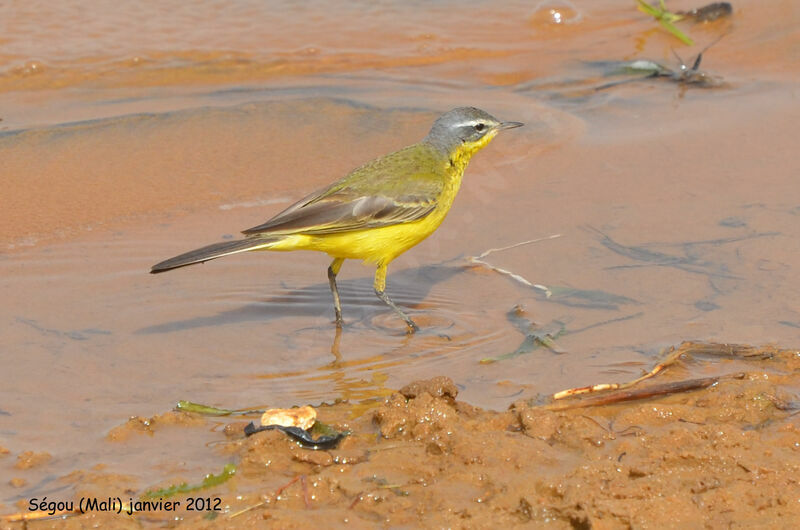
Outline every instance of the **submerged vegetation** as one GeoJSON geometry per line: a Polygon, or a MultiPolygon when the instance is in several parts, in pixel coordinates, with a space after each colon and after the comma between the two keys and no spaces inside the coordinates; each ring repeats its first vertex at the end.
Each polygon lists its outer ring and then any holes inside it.
{"type": "Polygon", "coordinates": [[[649,4],[644,0],[636,0],[638,10],[652,17],[666,30],[685,44],[689,46],[693,46],[695,41],[673,24],[685,19],[690,19],[696,22],[709,22],[732,15],[733,10],[731,4],[727,2],[715,2],[702,7],[693,9],[686,11],[672,12],[667,9],[664,0],[660,0],[657,6],[649,4]]]}

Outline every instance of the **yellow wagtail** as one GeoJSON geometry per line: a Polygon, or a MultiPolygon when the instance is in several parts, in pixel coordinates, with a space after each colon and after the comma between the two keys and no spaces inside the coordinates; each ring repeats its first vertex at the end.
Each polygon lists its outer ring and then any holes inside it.
{"type": "Polygon", "coordinates": [[[314,250],[326,253],[334,259],[328,269],[328,279],[333,296],[337,327],[342,325],[341,304],[335,279],[345,259],[359,259],[377,266],[374,281],[375,294],[406,322],[411,333],[419,328],[385,293],[387,266],[394,259],[432,234],[442,222],[454,201],[466,167],[473,154],[485,146],[502,130],[522,126],[520,122],[501,122],[478,108],[464,107],[451,110],[437,119],[426,137],[420,142],[367,163],[329,186],[302,199],[261,225],[243,231],[244,239],[217,243],[188,252],[154,265],[150,273],[158,273],[240,252],[259,250],[287,251],[294,250],[314,250]]]}

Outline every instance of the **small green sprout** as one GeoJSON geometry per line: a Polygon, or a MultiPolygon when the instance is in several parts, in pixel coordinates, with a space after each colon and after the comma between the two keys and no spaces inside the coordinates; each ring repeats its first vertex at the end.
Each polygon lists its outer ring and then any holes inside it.
{"type": "Polygon", "coordinates": [[[663,0],[659,0],[659,6],[657,7],[649,4],[643,0],[636,0],[638,5],[638,10],[653,17],[668,31],[688,46],[694,45],[694,41],[676,27],[674,23],[679,21],[684,18],[684,15],[678,14],[668,11],[663,0]]]}

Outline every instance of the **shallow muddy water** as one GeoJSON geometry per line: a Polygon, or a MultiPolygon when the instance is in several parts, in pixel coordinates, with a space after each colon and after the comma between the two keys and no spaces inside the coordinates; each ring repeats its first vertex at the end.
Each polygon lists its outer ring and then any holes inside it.
{"type": "Polygon", "coordinates": [[[319,404],[349,399],[355,415],[364,414],[410,380],[442,374],[453,378],[465,403],[503,411],[511,402],[595,382],[636,378],[669,345],[692,340],[796,346],[800,335],[800,160],[797,156],[799,12],[793,2],[737,2],[732,20],[685,27],[699,44],[679,51],[686,61],[719,36],[726,36],[704,53],[702,67],[727,81],[719,88],[701,89],[654,78],[594,91],[609,80],[592,62],[647,58],[676,68],[671,50],[678,43],[627,4],[574,2],[577,14],[571,24],[553,25],[534,6],[519,2],[499,10],[489,3],[358,3],[334,11],[327,2],[267,8],[260,2],[204,2],[188,12],[168,3],[139,4],[149,18],[106,4],[78,36],[70,30],[89,4],[75,1],[54,10],[47,3],[13,2],[0,7],[0,179],[0,324],[0,450],[0,475],[24,478],[24,485],[0,480],[0,508],[8,512],[21,499],[69,492],[57,477],[99,464],[146,487],[177,471],[203,474],[215,460],[204,444],[222,439],[217,428],[157,434],[162,444],[108,442],[106,434],[131,415],[152,416],[183,399],[230,408],[319,404]],[[369,159],[420,140],[438,114],[459,105],[476,105],[504,120],[524,121],[526,127],[505,132],[474,158],[449,218],[433,236],[393,262],[386,290],[424,329],[412,337],[372,293],[372,269],[348,260],[339,278],[346,327],[337,338],[326,275],[327,256],[309,253],[250,253],[152,277],[148,267],[175,254],[234,236],[369,159]],[[525,338],[506,315],[517,304],[536,325],[564,322],[559,355],[544,348],[487,365],[480,360],[513,352],[525,338]],[[550,296],[467,259],[490,249],[555,235],[560,236],[490,254],[483,260],[549,289],[550,296]],[[51,453],[48,463],[23,471],[14,467],[24,450],[51,453]]]}

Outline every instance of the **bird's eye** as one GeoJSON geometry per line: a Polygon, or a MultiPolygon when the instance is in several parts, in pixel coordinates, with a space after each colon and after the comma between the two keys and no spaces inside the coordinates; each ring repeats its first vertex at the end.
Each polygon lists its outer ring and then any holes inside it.
{"type": "Polygon", "coordinates": [[[485,130],[486,126],[484,123],[479,123],[474,126],[475,130],[479,132],[483,132],[485,130]]]}

